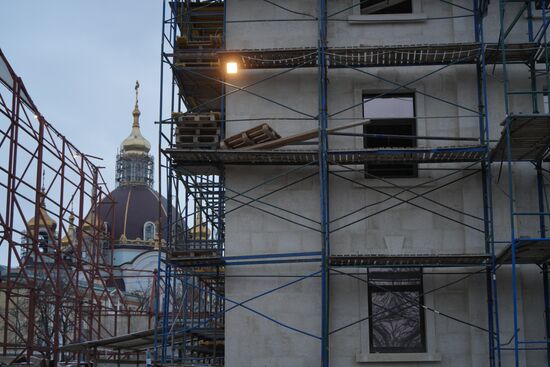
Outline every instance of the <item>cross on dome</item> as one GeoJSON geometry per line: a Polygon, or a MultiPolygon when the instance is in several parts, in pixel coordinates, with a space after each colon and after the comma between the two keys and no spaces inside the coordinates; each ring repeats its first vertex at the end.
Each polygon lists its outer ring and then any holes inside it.
{"type": "Polygon", "coordinates": [[[139,81],[136,81],[135,88],[135,106],[133,112],[133,120],[132,129],[130,135],[122,142],[120,150],[121,150],[121,154],[137,154],[146,155],[149,153],[151,146],[148,140],[143,137],[141,133],[140,128],[139,120],[140,112],[138,104],[139,88],[140,86],[139,81]]]}

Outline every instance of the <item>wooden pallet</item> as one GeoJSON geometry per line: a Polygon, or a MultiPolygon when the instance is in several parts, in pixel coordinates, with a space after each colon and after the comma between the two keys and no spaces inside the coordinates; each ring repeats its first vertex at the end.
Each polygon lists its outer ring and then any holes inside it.
{"type": "Polygon", "coordinates": [[[176,147],[184,149],[186,148],[191,149],[217,149],[219,145],[219,136],[177,136],[176,147]]]}
{"type": "Polygon", "coordinates": [[[187,36],[180,36],[176,38],[176,46],[180,48],[191,49],[215,48],[220,48],[222,45],[222,40],[221,35],[217,34],[215,35],[210,35],[208,40],[201,40],[199,41],[189,40],[187,36]]]}
{"type": "Polygon", "coordinates": [[[217,135],[178,135],[177,138],[177,143],[196,144],[218,144],[219,142],[219,136],[217,135]]]}
{"type": "Polygon", "coordinates": [[[173,121],[177,123],[179,127],[182,123],[184,124],[194,122],[207,122],[205,121],[218,122],[220,119],[220,112],[212,111],[208,113],[180,113],[176,112],[172,113],[172,117],[173,121]]]}
{"type": "Polygon", "coordinates": [[[217,128],[218,126],[218,121],[210,120],[191,120],[187,121],[179,122],[177,123],[177,127],[178,129],[185,128],[217,128]]]}
{"type": "Polygon", "coordinates": [[[222,147],[225,148],[235,149],[254,145],[264,143],[270,141],[276,140],[281,138],[279,134],[275,131],[266,123],[255,127],[254,127],[243,132],[239,134],[234,135],[228,138],[223,141],[222,147]]]}
{"type": "Polygon", "coordinates": [[[205,67],[212,68],[216,68],[220,66],[219,59],[214,51],[222,47],[222,40],[220,35],[210,35],[209,39],[199,40],[188,40],[187,36],[181,36],[176,38],[176,49],[181,52],[176,52],[176,56],[174,61],[174,65],[179,68],[205,67]]]}
{"type": "Polygon", "coordinates": [[[220,131],[215,122],[209,122],[204,124],[200,123],[193,123],[189,125],[196,125],[192,126],[186,125],[187,126],[178,127],[177,130],[178,136],[180,135],[187,136],[191,135],[202,136],[207,136],[211,135],[218,136],[220,131]]]}
{"type": "Polygon", "coordinates": [[[209,113],[177,113],[173,114],[173,119],[176,123],[176,147],[180,148],[199,149],[214,149],[218,148],[220,141],[220,133],[219,122],[220,114],[217,112],[211,112],[209,113]]]}

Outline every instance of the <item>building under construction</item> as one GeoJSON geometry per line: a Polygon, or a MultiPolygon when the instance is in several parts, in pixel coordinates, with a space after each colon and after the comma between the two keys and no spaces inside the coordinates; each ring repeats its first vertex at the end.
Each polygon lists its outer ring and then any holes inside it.
{"type": "Polygon", "coordinates": [[[547,259],[550,255],[546,234],[548,173],[545,161],[549,145],[547,29],[549,24],[546,1],[326,0],[296,1],[167,1],[164,9],[163,72],[172,76],[172,95],[160,96],[172,109],[161,109],[160,140],[164,157],[166,195],[175,197],[189,228],[203,223],[203,236],[169,242],[166,266],[161,277],[166,290],[183,283],[209,295],[209,303],[195,312],[175,312],[176,293],[165,292],[155,350],[156,361],[161,364],[248,366],[357,366],[362,364],[469,366],[540,366],[549,364],[547,259]],[[185,332],[188,338],[173,338],[185,332]]]}
{"type": "Polygon", "coordinates": [[[10,152],[0,180],[7,207],[1,218],[4,242],[11,246],[7,280],[0,288],[1,303],[26,314],[27,324],[15,326],[7,306],[3,312],[3,356],[17,354],[26,363],[39,354],[57,363],[119,363],[191,366],[429,366],[550,366],[550,305],[547,263],[550,250],[545,224],[550,215],[547,197],[550,136],[548,39],[548,4],[543,1],[433,0],[247,0],[211,1],[163,0],[162,62],[159,125],[160,159],[158,181],[161,194],[168,198],[157,246],[158,267],[153,278],[147,327],[132,329],[132,309],[105,300],[117,292],[128,302],[105,260],[84,261],[83,246],[110,247],[117,239],[94,219],[102,192],[97,169],[82,153],[75,153],[73,197],[79,197],[75,250],[62,252],[62,235],[46,234],[59,240],[45,252],[36,219],[22,232],[13,232],[29,221],[21,219],[20,186],[28,187],[35,217],[47,223],[46,212],[55,213],[63,229],[72,224],[67,208],[72,199],[44,200],[53,191],[41,181],[42,165],[49,164],[64,192],[66,172],[50,161],[67,159],[65,139],[57,132],[63,148],[45,148],[50,127],[40,115],[17,78],[1,75],[15,102],[3,98],[3,113],[12,124],[2,130],[1,148],[10,152]],[[35,165],[20,171],[17,122],[23,118],[37,128],[26,151],[35,165]],[[54,312],[45,322],[36,316],[41,302],[70,313],[54,312]],[[62,280],[74,290],[74,297],[64,298],[59,291],[62,280]],[[124,332],[114,329],[121,312],[128,318],[124,332]],[[70,332],[61,331],[61,318],[69,321],[70,332]]]}

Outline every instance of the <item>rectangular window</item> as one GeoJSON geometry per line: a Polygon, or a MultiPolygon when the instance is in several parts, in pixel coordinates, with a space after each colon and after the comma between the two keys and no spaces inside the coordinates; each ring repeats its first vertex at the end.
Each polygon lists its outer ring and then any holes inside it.
{"type": "Polygon", "coordinates": [[[412,0],[373,0],[362,2],[360,6],[361,14],[367,15],[374,14],[409,14],[413,12],[412,0]]]}
{"type": "Polygon", "coordinates": [[[369,269],[368,276],[369,318],[369,331],[370,353],[426,353],[425,320],[423,301],[422,270],[413,268],[393,268],[391,269],[369,269]]]}
{"type": "MultiPolygon", "coordinates": [[[[363,95],[363,117],[372,120],[362,128],[365,134],[363,142],[365,148],[408,148],[416,146],[416,139],[413,138],[416,134],[415,103],[413,94],[393,94],[380,97],[373,95],[363,95]]],[[[403,163],[381,164],[365,164],[365,176],[368,178],[373,176],[389,178],[412,177],[418,177],[418,165],[415,163],[403,163]]]]}

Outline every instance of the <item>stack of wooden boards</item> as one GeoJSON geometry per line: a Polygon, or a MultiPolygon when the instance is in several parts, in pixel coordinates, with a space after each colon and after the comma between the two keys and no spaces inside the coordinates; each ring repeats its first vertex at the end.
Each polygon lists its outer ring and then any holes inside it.
{"type": "Polygon", "coordinates": [[[224,140],[222,144],[222,148],[238,149],[241,148],[251,146],[279,139],[281,138],[279,134],[275,131],[266,123],[255,127],[254,127],[243,132],[232,136],[224,140]]]}
{"type": "Polygon", "coordinates": [[[215,67],[219,66],[219,60],[214,50],[220,48],[222,44],[222,40],[221,35],[209,35],[207,40],[190,40],[185,36],[176,37],[176,47],[178,51],[176,54],[174,62],[176,66],[183,67],[215,67]]]}
{"type": "Polygon", "coordinates": [[[176,147],[187,149],[217,149],[220,141],[220,129],[219,124],[220,116],[220,112],[212,112],[208,113],[173,113],[173,119],[176,124],[176,147]]]}
{"type": "Polygon", "coordinates": [[[180,48],[220,48],[222,44],[221,34],[208,35],[208,40],[189,40],[187,36],[178,36],[176,39],[176,46],[180,48]]]}

